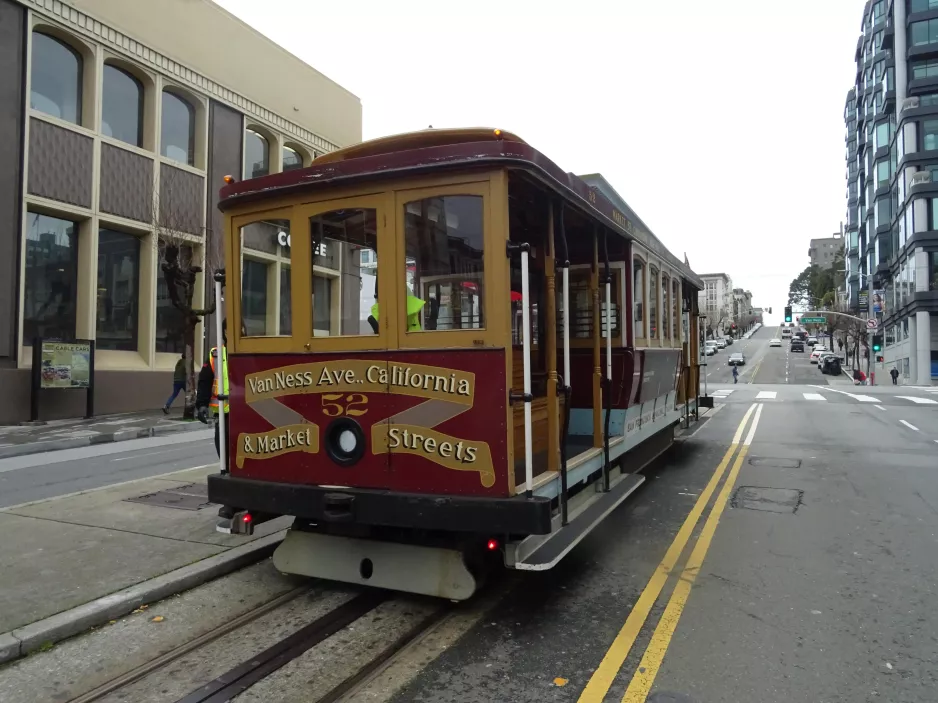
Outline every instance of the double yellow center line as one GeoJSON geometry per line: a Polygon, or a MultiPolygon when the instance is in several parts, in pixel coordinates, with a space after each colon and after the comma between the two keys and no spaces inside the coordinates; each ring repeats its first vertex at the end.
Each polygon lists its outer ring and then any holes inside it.
{"type": "Polygon", "coordinates": [[[578,699],[578,703],[602,703],[624,663],[650,612],[675,568],[699,520],[728,467],[733,460],[732,468],[714,503],[641,660],[622,699],[623,703],[644,703],[663,661],[669,645],[712,540],[717,526],[754,437],[763,407],[761,403],[755,403],[749,408],[736,430],[732,443],[696,502],[597,669],[578,699]],[[753,421],[743,441],[743,435],[747,425],[754,415],[753,421]]]}

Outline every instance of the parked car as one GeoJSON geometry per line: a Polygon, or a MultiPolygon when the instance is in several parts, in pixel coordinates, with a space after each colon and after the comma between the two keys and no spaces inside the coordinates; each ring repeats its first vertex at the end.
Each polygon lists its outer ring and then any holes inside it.
{"type": "Polygon", "coordinates": [[[792,352],[799,352],[803,353],[805,350],[805,346],[803,340],[796,338],[791,341],[790,350],[792,352]]]}
{"type": "Polygon", "coordinates": [[[711,356],[716,354],[718,350],[715,342],[709,341],[705,343],[704,350],[706,356],[711,356]]]}
{"type": "Polygon", "coordinates": [[[811,352],[809,359],[810,363],[814,364],[818,363],[820,358],[823,353],[823,350],[815,349],[811,352]]]}
{"type": "Polygon", "coordinates": [[[727,346],[728,346],[732,345],[734,341],[732,337],[727,335],[727,336],[722,337],[725,342],[727,346]]]}
{"type": "Polygon", "coordinates": [[[736,352],[731,354],[728,361],[728,365],[732,365],[736,366],[741,365],[745,365],[746,362],[743,353],[739,352],[736,352]]]}
{"type": "Polygon", "coordinates": [[[727,345],[726,341],[722,339],[716,339],[715,343],[718,349],[725,349],[727,345]]]}
{"type": "Polygon", "coordinates": [[[781,347],[782,345],[781,339],[777,338],[772,338],[769,342],[769,346],[772,347],[781,347]]]}
{"type": "Polygon", "coordinates": [[[818,342],[817,338],[814,336],[808,336],[807,339],[807,345],[812,347],[816,345],[818,342]]]}
{"type": "Polygon", "coordinates": [[[822,357],[822,359],[819,365],[822,373],[836,376],[841,374],[842,370],[841,359],[833,353],[828,353],[822,357]]]}

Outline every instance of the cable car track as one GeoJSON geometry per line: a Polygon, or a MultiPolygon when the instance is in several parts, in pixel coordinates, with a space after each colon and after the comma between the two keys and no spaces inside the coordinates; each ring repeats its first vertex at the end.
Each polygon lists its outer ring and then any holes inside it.
{"type": "MultiPolygon", "coordinates": [[[[284,666],[394,598],[394,593],[372,589],[358,594],[277,641],[260,652],[248,657],[215,678],[182,696],[167,697],[167,701],[178,703],[222,703],[233,699],[284,666]]],[[[103,700],[164,669],[180,658],[204,648],[266,615],[271,614],[314,589],[306,584],[290,591],[81,695],[71,699],[67,703],[93,703],[103,700]]],[[[310,703],[334,703],[404,650],[413,642],[452,612],[451,604],[441,602],[440,607],[405,629],[401,635],[356,671],[352,671],[329,691],[310,699],[310,703]]]]}

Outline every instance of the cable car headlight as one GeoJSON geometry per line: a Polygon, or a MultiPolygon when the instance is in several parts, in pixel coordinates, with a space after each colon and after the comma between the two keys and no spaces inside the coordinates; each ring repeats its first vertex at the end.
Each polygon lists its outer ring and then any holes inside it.
{"type": "Polygon", "coordinates": [[[342,466],[350,466],[358,462],[364,454],[366,447],[366,440],[365,435],[361,427],[356,421],[349,418],[338,418],[329,425],[324,434],[324,444],[327,455],[336,463],[342,466]]]}

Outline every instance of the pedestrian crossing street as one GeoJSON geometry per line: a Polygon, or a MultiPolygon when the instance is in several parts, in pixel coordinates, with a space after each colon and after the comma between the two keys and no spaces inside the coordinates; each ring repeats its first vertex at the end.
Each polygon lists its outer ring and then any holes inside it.
{"type": "Polygon", "coordinates": [[[901,387],[889,388],[893,392],[864,393],[862,387],[854,387],[849,391],[823,386],[804,386],[797,388],[782,387],[778,390],[762,390],[744,386],[735,388],[716,388],[708,394],[719,400],[728,400],[744,402],[758,401],[841,402],[919,406],[938,406],[938,387],[901,387]]]}

